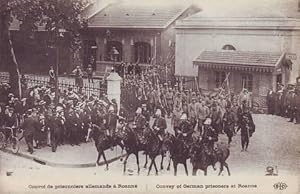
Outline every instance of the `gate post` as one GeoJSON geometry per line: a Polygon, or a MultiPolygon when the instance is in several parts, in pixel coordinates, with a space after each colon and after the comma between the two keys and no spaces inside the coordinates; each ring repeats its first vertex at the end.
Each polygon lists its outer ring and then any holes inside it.
{"type": "Polygon", "coordinates": [[[107,95],[109,100],[115,99],[117,103],[118,107],[118,111],[117,114],[119,115],[120,106],[121,90],[121,84],[122,78],[116,72],[112,71],[106,79],[107,81],[107,95]]]}

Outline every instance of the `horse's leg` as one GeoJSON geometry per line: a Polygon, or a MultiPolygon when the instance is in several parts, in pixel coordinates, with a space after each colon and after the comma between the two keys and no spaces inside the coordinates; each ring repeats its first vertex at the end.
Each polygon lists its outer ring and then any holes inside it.
{"type": "Polygon", "coordinates": [[[207,176],[207,166],[204,170],[204,175],[207,176]]]}
{"type": "Polygon", "coordinates": [[[137,163],[138,171],[138,176],[140,172],[139,162],[139,158],[138,153],[139,152],[135,153],[137,163]]]}
{"type": "Polygon", "coordinates": [[[193,167],[192,172],[192,176],[196,176],[197,172],[197,168],[193,167]]]}
{"type": "Polygon", "coordinates": [[[185,161],[183,165],[184,165],[186,175],[188,176],[188,171],[186,161],[185,161]]]}
{"type": "Polygon", "coordinates": [[[168,165],[167,170],[168,172],[170,170],[171,158],[170,156],[168,165]]]}
{"type": "Polygon", "coordinates": [[[98,152],[98,157],[96,163],[96,165],[99,165],[99,161],[101,157],[101,154],[102,153],[98,152]]]}
{"type": "Polygon", "coordinates": [[[247,151],[249,143],[249,136],[246,140],[245,145],[245,151],[247,151]]]}
{"type": "Polygon", "coordinates": [[[144,168],[147,168],[148,158],[148,154],[146,152],[145,156],[146,154],[146,160],[144,166],[144,168]]]}
{"type": "Polygon", "coordinates": [[[125,175],[126,169],[127,160],[130,154],[126,153],[126,155],[123,165],[124,165],[123,168],[123,175],[125,175]]]}
{"type": "Polygon", "coordinates": [[[220,176],[223,170],[224,166],[223,162],[220,162],[220,169],[218,175],[219,176],[220,176]]]}
{"type": "Polygon", "coordinates": [[[161,162],[160,166],[161,164],[160,169],[163,170],[163,164],[164,154],[162,152],[161,157],[161,162]]]}
{"type": "Polygon", "coordinates": [[[226,167],[229,177],[231,175],[228,164],[225,162],[224,161],[224,166],[226,167]]]}
{"type": "Polygon", "coordinates": [[[155,157],[151,160],[153,160],[154,168],[155,166],[156,175],[158,175],[158,171],[155,160],[156,157],[155,157]]]}
{"type": "Polygon", "coordinates": [[[173,159],[174,174],[174,176],[177,176],[177,164],[178,166],[177,161],[176,163],[173,159]]]}
{"type": "Polygon", "coordinates": [[[153,162],[153,160],[151,160],[151,161],[148,172],[148,176],[149,176],[152,168],[153,162]]]}
{"type": "Polygon", "coordinates": [[[104,151],[102,153],[106,166],[105,170],[106,170],[110,169],[108,167],[108,163],[106,159],[106,157],[104,151]]]}

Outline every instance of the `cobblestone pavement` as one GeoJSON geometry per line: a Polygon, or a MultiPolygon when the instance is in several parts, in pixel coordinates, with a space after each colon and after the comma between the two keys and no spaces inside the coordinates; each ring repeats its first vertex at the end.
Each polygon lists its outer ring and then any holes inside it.
{"type": "MultiPolygon", "coordinates": [[[[257,127],[256,131],[251,139],[248,152],[241,152],[240,139],[240,134],[236,135],[233,139],[232,145],[230,149],[231,154],[228,159],[228,163],[233,176],[242,175],[254,175],[263,176],[267,166],[277,166],[279,176],[282,175],[298,175],[300,172],[299,158],[300,154],[300,146],[299,142],[300,134],[300,126],[287,122],[287,119],[270,115],[253,115],[257,127]]],[[[51,173],[65,173],[63,174],[82,173],[88,175],[108,176],[113,175],[122,175],[123,164],[119,159],[109,165],[109,170],[105,171],[104,166],[85,168],[72,169],[62,168],[55,168],[41,165],[37,163],[6,153],[0,152],[0,174],[4,176],[6,172],[13,172],[13,176],[27,176],[31,174],[41,174],[51,171],[51,173]]],[[[43,154],[51,159],[63,155],[65,158],[56,158],[57,162],[65,160],[95,161],[96,155],[95,147],[90,143],[77,147],[72,147],[67,145],[63,148],[58,148],[58,153],[52,153],[49,148],[38,150],[36,154],[43,154]]],[[[133,155],[128,160],[127,170],[126,175],[137,175],[136,161],[133,155]]],[[[167,171],[166,169],[168,158],[167,156],[164,162],[164,169],[159,171],[159,175],[166,176],[173,176],[173,169],[167,171]]],[[[147,175],[147,169],[142,168],[146,157],[140,153],[141,176],[147,175]]],[[[178,176],[185,176],[183,166],[178,166],[178,176]]],[[[209,166],[208,176],[217,176],[217,171],[215,171],[209,166]]],[[[219,141],[226,142],[227,138],[222,134],[219,141]]],[[[191,173],[191,164],[188,162],[189,173],[191,173]]],[[[227,176],[227,172],[223,171],[222,176],[227,176]]],[[[198,175],[203,176],[203,172],[198,171],[198,175]]],[[[157,165],[160,161],[160,157],[157,157],[157,165]]],[[[115,153],[110,153],[115,157],[115,153]]],[[[153,170],[151,175],[155,175],[153,170]]]]}

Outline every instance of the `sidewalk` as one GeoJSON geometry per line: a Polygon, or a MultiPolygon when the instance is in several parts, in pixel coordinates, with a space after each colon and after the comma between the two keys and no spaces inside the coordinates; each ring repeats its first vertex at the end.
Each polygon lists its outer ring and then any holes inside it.
{"type": "MultiPolygon", "coordinates": [[[[64,145],[58,147],[56,152],[52,152],[50,147],[44,147],[40,149],[34,149],[34,153],[30,154],[27,150],[27,146],[23,138],[20,143],[21,143],[19,152],[15,155],[35,161],[43,165],[46,165],[54,167],[75,168],[79,168],[92,167],[96,166],[96,162],[98,154],[94,142],[82,143],[78,146],[72,146],[68,144],[64,145]]],[[[108,162],[109,163],[117,160],[122,156],[120,147],[115,147],[113,151],[109,149],[105,151],[105,155],[108,162]]],[[[13,155],[11,148],[4,149],[0,149],[5,152],[12,153],[13,155]]],[[[102,156],[100,159],[100,165],[105,165],[105,164],[102,156]]]]}

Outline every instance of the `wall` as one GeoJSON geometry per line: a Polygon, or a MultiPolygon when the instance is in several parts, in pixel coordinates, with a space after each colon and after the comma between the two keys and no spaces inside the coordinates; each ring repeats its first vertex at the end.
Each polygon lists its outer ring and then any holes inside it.
{"type": "MultiPolygon", "coordinates": [[[[235,94],[236,93],[240,93],[242,89],[242,81],[241,75],[244,73],[249,73],[253,75],[253,88],[252,92],[253,96],[266,96],[268,89],[272,88],[272,74],[270,73],[249,72],[241,71],[231,71],[229,77],[229,86],[235,94]]],[[[221,71],[223,70],[208,69],[200,68],[199,66],[199,72],[198,76],[199,80],[199,87],[206,90],[211,90],[215,88],[216,88],[215,77],[215,71],[221,71]]],[[[227,72],[229,71],[224,71],[227,72]]]]}
{"type": "Polygon", "coordinates": [[[200,30],[194,29],[178,29],[176,35],[176,60],[175,71],[176,75],[191,76],[197,75],[197,68],[193,66],[192,61],[204,50],[219,50],[226,44],[232,45],[238,50],[247,51],[282,52],[297,53],[297,59],[293,60],[293,71],[291,74],[291,83],[300,73],[300,33],[296,32],[271,30],[214,30],[204,29],[200,30]]]}

